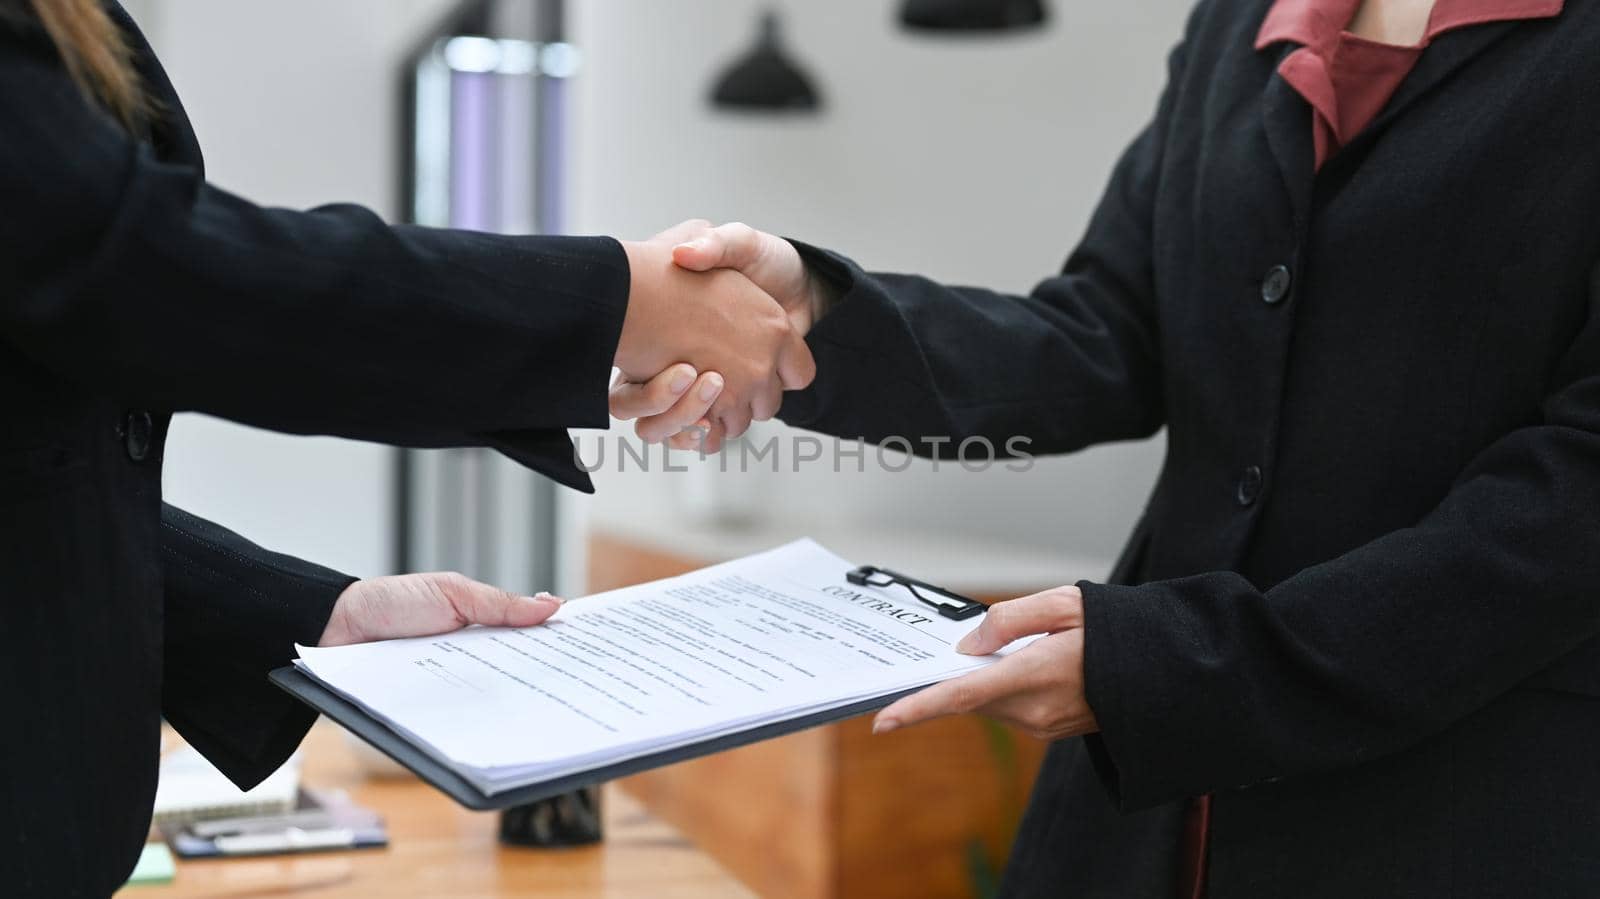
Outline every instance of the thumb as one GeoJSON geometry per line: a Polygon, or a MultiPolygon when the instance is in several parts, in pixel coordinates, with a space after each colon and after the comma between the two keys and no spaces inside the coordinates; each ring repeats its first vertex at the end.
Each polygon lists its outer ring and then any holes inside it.
{"type": "Polygon", "coordinates": [[[761,260],[764,247],[761,233],[747,225],[735,222],[711,228],[694,239],[678,244],[673,250],[673,261],[681,267],[695,271],[704,271],[716,268],[730,268],[742,271],[749,277],[749,270],[761,260]]]}
{"type": "Polygon", "coordinates": [[[1069,585],[1013,600],[996,603],[990,606],[978,628],[967,635],[955,646],[958,652],[971,655],[986,655],[996,652],[1016,640],[1029,635],[1054,632],[1082,625],[1082,593],[1077,587],[1069,585]]]}
{"type": "Polygon", "coordinates": [[[527,627],[543,623],[561,608],[563,600],[544,592],[534,597],[523,596],[464,577],[446,578],[441,587],[460,627],[475,624],[488,626],[527,627]]]}

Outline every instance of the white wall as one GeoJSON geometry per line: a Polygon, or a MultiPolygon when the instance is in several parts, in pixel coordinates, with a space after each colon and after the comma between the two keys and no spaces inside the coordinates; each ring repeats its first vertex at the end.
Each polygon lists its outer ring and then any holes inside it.
{"type": "MultiPolygon", "coordinates": [[[[586,60],[577,89],[575,224],[579,230],[641,236],[684,218],[737,219],[846,252],[870,268],[919,272],[954,282],[1023,291],[1058,267],[1079,237],[1116,156],[1149,117],[1164,78],[1166,53],[1181,31],[1189,0],[1120,0],[1114,3],[1053,2],[1055,21],[1046,32],[999,39],[932,39],[909,36],[894,25],[892,0],[810,0],[783,4],[790,47],[820,81],[828,105],[822,117],[778,121],[717,115],[704,99],[717,70],[751,42],[756,4],[723,0],[577,0],[571,28],[586,60]]],[[[1161,458],[1159,440],[1046,461],[1024,475],[1001,470],[971,475],[946,464],[935,474],[925,462],[909,473],[836,474],[816,466],[796,475],[741,478],[739,484],[822,538],[879,527],[954,531],[1105,560],[1111,558],[1133,523],[1161,458]]],[[[672,474],[617,474],[607,467],[591,512],[599,524],[631,522],[643,508],[673,506],[684,498],[672,474]]]]}
{"type": "MultiPolygon", "coordinates": [[[[442,0],[228,0],[145,0],[128,4],[169,71],[205,148],[209,177],[224,187],[268,205],[304,207],[335,201],[356,201],[388,214],[393,213],[396,65],[417,32],[449,6],[442,0]]],[[[196,415],[177,418],[168,446],[165,487],[168,500],[232,528],[269,548],[295,554],[357,574],[383,573],[389,567],[389,473],[386,449],[338,439],[286,437],[196,415]]]]}

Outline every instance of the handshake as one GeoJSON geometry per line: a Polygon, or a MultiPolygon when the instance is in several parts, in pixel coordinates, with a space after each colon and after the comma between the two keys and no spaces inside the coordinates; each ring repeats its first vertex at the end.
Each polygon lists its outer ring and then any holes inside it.
{"type": "MultiPolygon", "coordinates": [[[[811,278],[796,249],[788,242],[737,223],[715,227],[693,219],[642,242],[623,242],[631,273],[629,300],[614,361],[622,374],[610,392],[610,410],[616,418],[637,420],[636,432],[648,442],[670,441],[675,448],[717,452],[725,438],[741,435],[753,420],[766,420],[778,413],[783,391],[805,388],[815,376],[815,363],[804,339],[825,299],[823,284],[811,278]]],[[[364,579],[351,584],[339,595],[318,645],[328,646],[448,632],[470,624],[527,627],[542,623],[559,609],[562,601],[546,594],[523,597],[454,573],[428,573],[364,579]]]]}
{"type": "Polygon", "coordinates": [[[709,222],[691,219],[642,242],[623,242],[631,273],[629,302],[614,362],[621,374],[610,393],[610,414],[619,419],[636,420],[635,432],[649,443],[666,441],[675,448],[717,452],[724,439],[740,436],[753,422],[776,416],[785,390],[804,389],[815,377],[815,363],[804,339],[822,306],[824,287],[810,276],[796,249],[786,241],[737,223],[713,227],[709,222]]]}

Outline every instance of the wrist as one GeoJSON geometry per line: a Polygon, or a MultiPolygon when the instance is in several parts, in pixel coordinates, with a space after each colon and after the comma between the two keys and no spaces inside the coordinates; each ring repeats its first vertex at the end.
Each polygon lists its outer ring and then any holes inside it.
{"type": "Polygon", "coordinates": [[[798,270],[799,289],[796,295],[805,297],[805,311],[809,319],[806,330],[814,326],[841,302],[853,287],[853,279],[845,261],[806,243],[781,237],[779,241],[797,257],[796,266],[798,270]]]}
{"type": "Polygon", "coordinates": [[[650,243],[638,241],[619,241],[624,251],[629,269],[629,289],[623,323],[614,359],[615,366],[627,373],[636,374],[646,369],[641,356],[651,344],[650,337],[660,285],[656,283],[661,265],[672,265],[671,257],[650,243]]]}
{"type": "Polygon", "coordinates": [[[336,599],[328,621],[316,645],[322,647],[347,645],[361,641],[351,625],[349,606],[362,581],[357,580],[346,587],[336,599]]]}
{"type": "Polygon", "coordinates": [[[809,263],[802,262],[806,288],[804,293],[808,299],[809,313],[809,320],[802,332],[801,337],[818,323],[837,303],[841,296],[841,289],[828,279],[818,274],[809,263]]]}

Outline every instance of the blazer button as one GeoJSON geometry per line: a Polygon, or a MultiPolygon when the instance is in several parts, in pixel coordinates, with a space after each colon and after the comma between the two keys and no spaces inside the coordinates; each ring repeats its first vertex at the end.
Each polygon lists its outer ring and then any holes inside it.
{"type": "Polygon", "coordinates": [[[1241,475],[1236,489],[1236,499],[1239,505],[1243,507],[1251,506],[1256,502],[1260,495],[1263,483],[1263,470],[1258,466],[1252,465],[1245,469],[1241,475]]]}
{"type": "Polygon", "coordinates": [[[1261,290],[1261,299],[1269,305],[1277,305],[1286,299],[1289,295],[1292,283],[1292,276],[1289,268],[1283,265],[1277,265],[1269,270],[1262,281],[1261,290]]]}
{"type": "Polygon", "coordinates": [[[121,432],[126,453],[133,462],[142,462],[148,457],[151,447],[154,429],[153,419],[147,411],[127,412],[121,432]]]}

